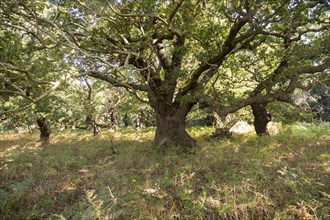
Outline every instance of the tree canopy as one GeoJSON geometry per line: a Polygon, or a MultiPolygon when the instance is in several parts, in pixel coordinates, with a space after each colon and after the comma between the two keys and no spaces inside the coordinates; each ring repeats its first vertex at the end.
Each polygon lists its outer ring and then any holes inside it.
{"type": "MultiPolygon", "coordinates": [[[[198,102],[201,108],[210,107],[223,119],[229,114],[251,105],[255,117],[268,116],[265,107],[267,103],[277,101],[295,103],[291,96],[296,89],[308,89],[316,82],[329,80],[329,68],[330,64],[329,5],[327,1],[314,0],[302,1],[298,0],[272,1],[268,0],[256,1],[176,0],[170,1],[138,0],[74,1],[50,0],[46,1],[16,0],[5,0],[0,3],[1,8],[0,35],[3,40],[0,71],[2,93],[22,96],[26,99],[33,99],[22,91],[30,81],[35,89],[53,80],[60,80],[70,69],[75,71],[77,76],[88,76],[107,82],[116,87],[122,87],[141,101],[151,106],[155,110],[157,128],[153,145],[166,144],[188,146],[193,146],[197,143],[185,130],[185,120],[187,115],[198,102]]],[[[267,123],[266,118],[255,119],[255,125],[267,123]]],[[[30,101],[36,101],[41,97],[37,97],[30,101]]],[[[47,89],[55,90],[53,86],[47,89]]]]}

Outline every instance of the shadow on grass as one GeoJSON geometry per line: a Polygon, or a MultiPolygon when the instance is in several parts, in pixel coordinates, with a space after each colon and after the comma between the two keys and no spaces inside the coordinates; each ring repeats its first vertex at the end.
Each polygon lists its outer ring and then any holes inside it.
{"type": "MultiPolygon", "coordinates": [[[[90,134],[85,132],[74,132],[69,134],[64,132],[53,135],[50,144],[41,146],[36,139],[31,138],[28,134],[22,134],[19,136],[10,136],[14,139],[9,139],[2,142],[2,146],[3,154],[1,159],[6,158],[0,172],[0,204],[2,219],[18,219],[41,218],[47,217],[51,213],[58,213],[65,212],[66,207],[78,208],[79,204],[85,202],[85,194],[87,190],[103,187],[110,183],[106,176],[112,175],[115,168],[113,164],[117,161],[117,157],[126,157],[130,155],[125,153],[134,149],[140,152],[140,146],[144,148],[145,144],[138,140],[134,141],[116,137],[112,133],[105,134],[99,137],[94,137],[90,134]],[[114,155],[114,149],[117,151],[114,155]]],[[[123,158],[119,160],[127,160],[123,158]]],[[[115,174],[116,177],[120,174],[115,174]]]]}
{"type": "Polygon", "coordinates": [[[53,213],[59,213],[68,219],[97,218],[94,213],[99,213],[101,219],[111,216],[126,219],[150,218],[169,219],[174,217],[192,219],[266,219],[292,219],[300,211],[297,202],[303,201],[310,207],[306,210],[315,217],[325,219],[329,218],[329,172],[330,158],[328,145],[329,135],[325,130],[312,130],[310,135],[295,131],[288,131],[273,137],[257,137],[250,135],[236,135],[229,139],[207,141],[204,137],[208,130],[202,130],[198,134],[198,130],[190,130],[198,140],[199,145],[193,154],[182,151],[178,148],[155,149],[150,147],[154,131],[112,133],[103,131],[97,138],[86,132],[68,132],[56,133],[49,145],[36,148],[25,146],[27,150],[17,149],[8,155],[11,160],[0,173],[1,182],[0,199],[4,219],[48,218],[53,213]]]}

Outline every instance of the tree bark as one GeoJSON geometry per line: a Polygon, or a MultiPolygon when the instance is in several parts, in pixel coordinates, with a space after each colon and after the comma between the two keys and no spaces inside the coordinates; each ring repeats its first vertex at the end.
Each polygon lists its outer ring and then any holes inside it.
{"type": "Polygon", "coordinates": [[[118,128],[116,119],[114,111],[113,111],[109,113],[110,120],[109,129],[111,131],[116,131],[117,129],[118,128]]]}
{"type": "Polygon", "coordinates": [[[254,127],[257,134],[258,135],[269,135],[269,133],[267,127],[268,122],[272,121],[271,120],[271,115],[267,113],[266,106],[268,104],[252,104],[251,106],[253,111],[254,119],[254,127]]]}
{"type": "Polygon", "coordinates": [[[108,99],[108,108],[107,112],[106,117],[105,116],[106,121],[110,121],[108,125],[110,131],[116,131],[118,129],[118,125],[116,117],[116,113],[117,103],[114,103],[111,98],[110,96],[108,99]]]}
{"type": "Polygon", "coordinates": [[[100,128],[95,119],[93,119],[93,135],[96,136],[97,136],[100,131],[100,128]]]}
{"type": "Polygon", "coordinates": [[[39,118],[38,117],[37,122],[40,132],[40,141],[43,143],[49,143],[50,131],[50,130],[46,122],[46,118],[42,117],[43,118],[39,118]]]}
{"type": "Polygon", "coordinates": [[[196,146],[196,140],[189,135],[185,129],[185,121],[186,117],[192,106],[184,106],[180,108],[176,108],[172,106],[170,108],[169,106],[161,108],[161,107],[155,109],[156,113],[156,121],[157,127],[153,144],[153,146],[175,146],[188,147],[192,147],[196,146]]]}

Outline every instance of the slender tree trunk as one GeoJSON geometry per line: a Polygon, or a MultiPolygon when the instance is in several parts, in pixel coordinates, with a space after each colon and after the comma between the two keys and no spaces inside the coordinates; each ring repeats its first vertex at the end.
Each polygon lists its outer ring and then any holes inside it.
{"type": "Polygon", "coordinates": [[[118,122],[116,116],[118,102],[120,102],[120,100],[119,96],[117,97],[112,96],[108,96],[107,101],[108,102],[107,107],[107,112],[105,117],[105,121],[110,121],[108,124],[109,130],[112,131],[116,131],[118,128],[118,122]]]}
{"type": "Polygon", "coordinates": [[[50,131],[50,130],[46,122],[46,118],[42,117],[44,118],[39,118],[38,117],[37,122],[40,132],[40,141],[43,143],[49,143],[50,131]]]}
{"type": "Polygon", "coordinates": [[[93,119],[93,127],[92,125],[93,131],[93,135],[96,136],[99,134],[100,130],[100,128],[95,119],[93,119]]]}
{"type": "Polygon", "coordinates": [[[110,109],[112,110],[109,110],[108,116],[110,119],[109,130],[112,131],[116,131],[118,127],[117,125],[117,121],[115,115],[114,109],[110,109]]]}
{"type": "Polygon", "coordinates": [[[251,106],[253,111],[254,119],[254,127],[257,134],[258,135],[269,135],[269,133],[267,127],[268,122],[272,121],[271,120],[271,115],[267,113],[266,106],[268,104],[252,104],[251,106]]]}
{"type": "Polygon", "coordinates": [[[166,107],[155,109],[156,113],[156,121],[157,127],[153,144],[155,146],[170,145],[186,147],[192,147],[196,146],[196,140],[189,135],[185,129],[185,122],[186,116],[190,110],[192,106],[190,107],[187,106],[179,108],[171,107],[164,108],[166,107]]]}
{"type": "Polygon", "coordinates": [[[88,129],[92,129],[93,131],[93,135],[96,136],[100,131],[100,129],[96,121],[95,110],[93,104],[93,90],[91,86],[89,80],[88,82],[87,78],[83,78],[88,88],[88,92],[87,99],[88,106],[86,106],[88,110],[88,115],[87,115],[85,120],[87,128],[88,129]]]}

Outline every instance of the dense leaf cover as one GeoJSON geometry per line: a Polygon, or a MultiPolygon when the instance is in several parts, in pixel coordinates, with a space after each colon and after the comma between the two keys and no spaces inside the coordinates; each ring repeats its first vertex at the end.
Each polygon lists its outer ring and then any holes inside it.
{"type": "MultiPolygon", "coordinates": [[[[21,99],[18,109],[30,107],[32,103],[38,102],[55,89],[69,76],[87,76],[105,81],[116,87],[122,87],[141,101],[151,106],[155,113],[158,128],[178,128],[176,133],[190,145],[195,145],[185,130],[184,122],[187,115],[195,104],[213,109],[222,118],[252,104],[265,104],[276,101],[295,103],[291,96],[296,89],[309,89],[317,81],[328,82],[329,54],[329,2],[312,0],[306,1],[289,0],[281,1],[205,1],[199,0],[153,1],[117,1],[113,0],[101,1],[68,1],[52,0],[46,1],[16,0],[5,0],[0,3],[1,47],[0,67],[1,87],[1,102],[6,104],[2,112],[13,111],[11,103],[21,99]]],[[[175,135],[159,129],[156,132],[155,145],[159,144],[161,139],[168,138],[172,144],[182,144],[175,135]]]]}

